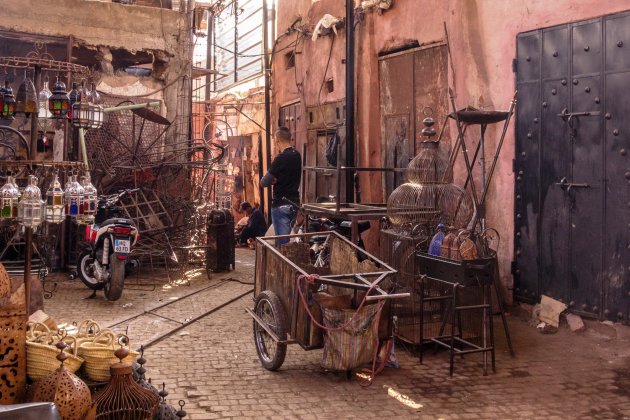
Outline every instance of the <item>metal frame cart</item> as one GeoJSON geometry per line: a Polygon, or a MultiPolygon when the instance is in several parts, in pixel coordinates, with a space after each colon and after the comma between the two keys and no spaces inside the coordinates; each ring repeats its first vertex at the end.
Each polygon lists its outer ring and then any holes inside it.
{"type": "MultiPolygon", "coordinates": [[[[284,361],[287,344],[297,343],[305,350],[319,349],[324,346],[323,330],[310,318],[315,309],[313,294],[325,288],[332,294],[350,292],[355,303],[364,297],[367,304],[376,301],[408,297],[409,293],[397,294],[388,292],[388,280],[395,270],[335,232],[318,232],[314,233],[257,238],[255,273],[255,299],[254,308],[245,309],[253,319],[253,332],[256,349],[262,365],[269,370],[278,370],[284,361]],[[327,235],[331,245],[331,259],[328,267],[315,267],[310,263],[308,239],[315,235],[327,235]],[[276,247],[276,239],[289,238],[291,242],[276,247]],[[299,281],[307,276],[311,282],[299,281]],[[301,301],[308,302],[308,309],[301,301]]],[[[379,339],[391,338],[391,325],[388,311],[384,310],[381,317],[385,319],[384,328],[379,328],[379,339]]]]}

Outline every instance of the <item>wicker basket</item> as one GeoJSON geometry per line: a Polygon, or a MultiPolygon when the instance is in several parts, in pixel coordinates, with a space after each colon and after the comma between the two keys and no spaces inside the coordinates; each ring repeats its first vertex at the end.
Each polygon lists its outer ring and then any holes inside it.
{"type": "Polygon", "coordinates": [[[69,356],[64,363],[65,367],[69,372],[74,373],[82,366],[83,359],[77,355],[77,342],[73,337],[69,337],[62,333],[49,331],[45,325],[40,323],[31,323],[29,332],[27,335],[26,350],[27,362],[27,376],[32,380],[36,380],[49,374],[59,368],[60,364],[56,357],[60,351],[53,345],[58,341],[62,340],[70,345],[65,349],[69,356]]]}
{"type": "MultiPolygon", "coordinates": [[[[129,347],[129,339],[123,334],[116,336],[110,331],[106,330],[97,335],[92,341],[85,341],[79,347],[78,355],[85,359],[84,368],[84,372],[89,379],[98,382],[107,382],[110,378],[110,366],[120,361],[114,354],[115,349],[120,345],[119,343],[121,338],[126,338],[126,342],[125,346],[129,347]]],[[[138,352],[133,351],[129,348],[129,355],[123,361],[123,362],[132,364],[139,355],[138,352]]]]}

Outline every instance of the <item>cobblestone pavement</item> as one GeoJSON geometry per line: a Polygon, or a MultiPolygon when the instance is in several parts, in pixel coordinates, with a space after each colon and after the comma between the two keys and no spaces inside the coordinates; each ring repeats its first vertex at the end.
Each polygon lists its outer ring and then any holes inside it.
{"type": "MultiPolygon", "coordinates": [[[[513,341],[517,354],[514,359],[509,356],[500,324],[496,322],[497,372],[482,377],[481,355],[469,355],[464,359],[457,359],[453,378],[448,375],[447,352],[428,353],[422,366],[414,355],[399,346],[397,350],[400,369],[387,368],[368,388],[361,387],[356,379],[324,371],[320,366],[321,350],[306,352],[298,346],[289,346],[285,363],[278,372],[269,372],[262,368],[256,355],[252,335],[252,322],[244,309],[252,304],[252,295],[248,294],[149,347],[146,352],[148,375],[156,385],[166,382],[170,404],[184,398],[190,419],[241,418],[298,418],[302,419],[333,418],[519,419],[524,418],[557,419],[591,418],[612,419],[630,419],[630,347],[628,341],[615,336],[611,327],[591,329],[578,335],[563,327],[555,334],[540,334],[523,319],[513,315],[509,320],[513,341]]],[[[61,283],[53,298],[46,301],[46,311],[60,321],[93,317],[104,325],[110,325],[213,284],[217,285],[156,312],[175,321],[147,314],[117,327],[129,326],[129,335],[136,343],[148,341],[191,318],[227,302],[250,289],[250,285],[229,281],[219,285],[220,279],[229,277],[244,282],[252,280],[252,250],[237,250],[237,268],[235,272],[216,275],[210,281],[203,275],[192,279],[190,286],[175,285],[154,290],[126,290],[121,301],[110,303],[101,298],[82,300],[87,290],[75,281],[61,283]]],[[[157,279],[147,277],[136,281],[147,284],[157,279]]]]}

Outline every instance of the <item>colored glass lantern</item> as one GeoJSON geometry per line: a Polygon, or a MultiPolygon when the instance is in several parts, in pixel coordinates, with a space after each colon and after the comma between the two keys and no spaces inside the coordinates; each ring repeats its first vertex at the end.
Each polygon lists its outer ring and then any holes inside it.
{"type": "Polygon", "coordinates": [[[14,179],[12,176],[8,176],[7,183],[0,188],[0,201],[1,205],[0,210],[0,219],[7,219],[16,218],[17,214],[18,202],[20,195],[19,189],[18,189],[14,179]]]}
{"type": "Polygon", "coordinates": [[[32,113],[38,112],[39,105],[38,102],[38,96],[34,84],[25,72],[24,80],[19,86],[16,97],[15,113],[24,113],[27,117],[32,113]]]}
{"type": "Polygon", "coordinates": [[[82,177],[82,185],[84,189],[83,210],[83,214],[82,221],[85,223],[93,223],[95,216],[97,208],[98,198],[97,190],[91,182],[91,179],[89,173],[86,176],[82,177]]]}
{"type": "Polygon", "coordinates": [[[48,101],[48,109],[50,112],[52,118],[63,119],[67,117],[70,108],[69,105],[69,97],[66,91],[66,87],[64,83],[57,79],[53,88],[53,92],[48,101]]]}
{"type": "Polygon", "coordinates": [[[65,214],[72,217],[74,219],[78,219],[82,215],[83,209],[82,207],[84,194],[84,190],[82,186],[77,181],[77,175],[72,175],[66,185],[66,188],[64,192],[65,206],[65,214]]]}
{"type": "Polygon", "coordinates": [[[74,103],[80,100],[80,94],[76,82],[72,82],[72,88],[68,94],[69,101],[68,108],[68,115],[71,119],[72,113],[72,107],[74,103]]]}
{"type": "Polygon", "coordinates": [[[61,223],[64,219],[65,215],[63,199],[64,199],[64,191],[61,187],[57,174],[55,174],[52,184],[46,194],[45,218],[48,223],[61,223]]]}
{"type": "Polygon", "coordinates": [[[43,213],[44,203],[41,198],[41,192],[37,184],[37,178],[31,174],[29,177],[29,184],[24,190],[21,199],[18,204],[18,219],[24,227],[34,228],[40,225],[43,220],[43,213]]]}
{"type": "Polygon", "coordinates": [[[3,105],[0,111],[0,116],[4,119],[14,119],[16,101],[11,88],[8,81],[5,81],[5,85],[3,95],[3,105]]]}

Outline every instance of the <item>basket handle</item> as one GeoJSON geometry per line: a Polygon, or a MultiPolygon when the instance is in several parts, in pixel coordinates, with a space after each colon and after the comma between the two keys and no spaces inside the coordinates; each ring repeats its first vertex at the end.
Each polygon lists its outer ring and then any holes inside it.
{"type": "Polygon", "coordinates": [[[48,336],[51,332],[48,326],[40,322],[33,321],[29,321],[27,324],[27,330],[26,337],[27,341],[38,341],[43,336],[48,336]],[[37,332],[41,329],[42,331],[37,332]]]}

